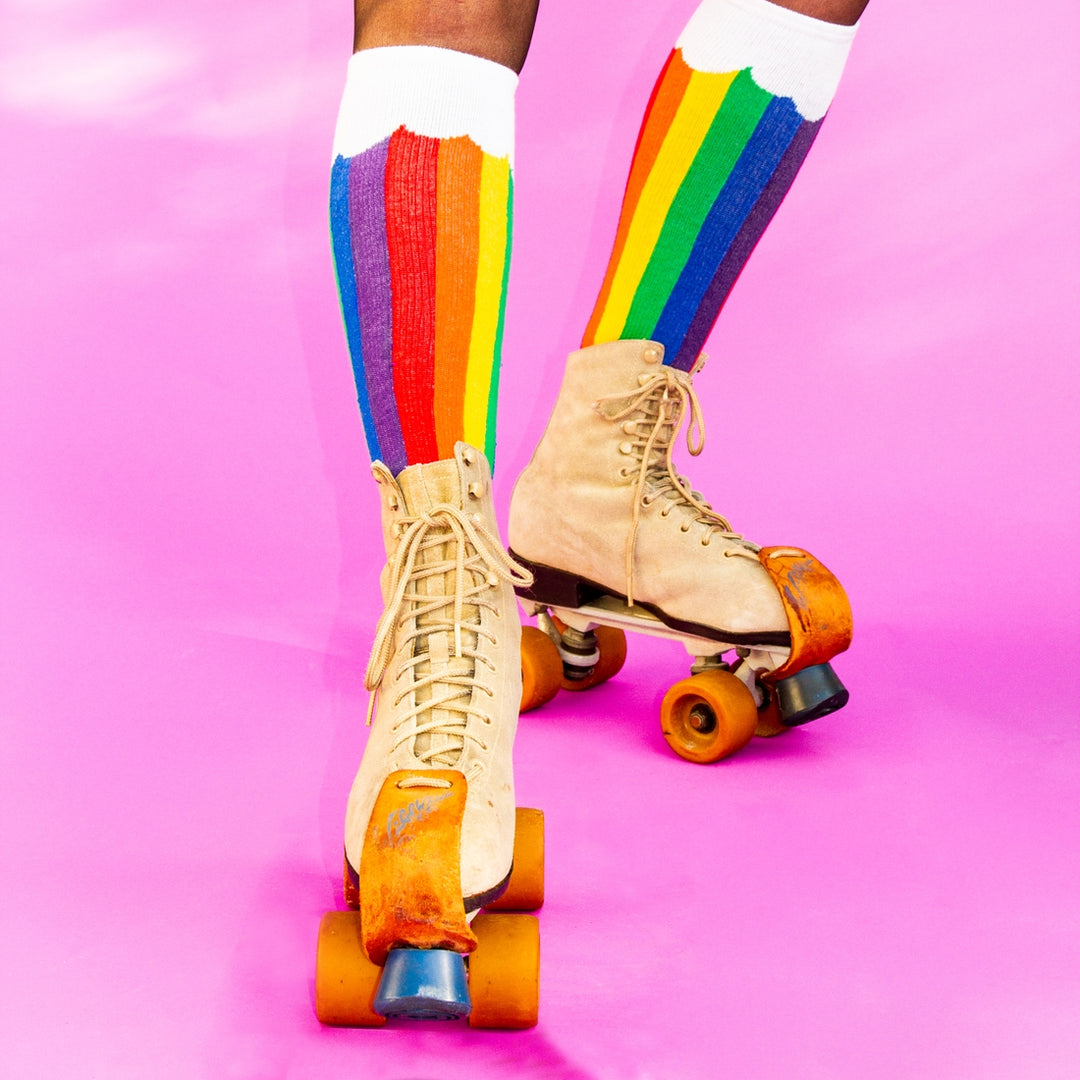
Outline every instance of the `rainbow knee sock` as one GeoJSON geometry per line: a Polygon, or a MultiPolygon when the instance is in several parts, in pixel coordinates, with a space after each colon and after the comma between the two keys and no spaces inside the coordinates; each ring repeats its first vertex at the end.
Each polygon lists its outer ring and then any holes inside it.
{"type": "Polygon", "coordinates": [[[501,65],[466,54],[422,45],[363,50],[352,57],[335,135],[330,200],[331,237],[344,323],[370,452],[396,473],[406,466],[452,457],[455,440],[464,439],[493,458],[496,404],[512,222],[512,160],[516,74],[501,65]]]}
{"type": "Polygon", "coordinates": [[[615,243],[603,284],[582,345],[632,338],[654,339],[665,345],[665,361],[687,371],[693,366],[731,288],[791,184],[816,135],[836,89],[856,29],[812,19],[763,0],[704,0],[682,33],[655,86],[634,152],[615,243]]]}

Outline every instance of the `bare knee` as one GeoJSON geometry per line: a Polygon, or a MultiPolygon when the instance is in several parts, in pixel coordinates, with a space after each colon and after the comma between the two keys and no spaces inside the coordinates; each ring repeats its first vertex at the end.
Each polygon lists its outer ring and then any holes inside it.
{"type": "Polygon", "coordinates": [[[841,25],[853,25],[858,21],[869,0],[770,0],[778,5],[810,16],[820,20],[841,25]]]}
{"type": "Polygon", "coordinates": [[[354,50],[391,45],[428,45],[448,48],[482,57],[519,71],[525,60],[535,20],[538,0],[355,0],[355,20],[354,50]]]}

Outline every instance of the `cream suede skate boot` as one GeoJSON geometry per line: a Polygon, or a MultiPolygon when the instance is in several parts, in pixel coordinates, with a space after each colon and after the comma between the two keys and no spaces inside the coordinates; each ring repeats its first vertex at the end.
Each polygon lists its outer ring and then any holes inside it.
{"type": "MultiPolygon", "coordinates": [[[[511,502],[509,532],[511,552],[534,573],[534,585],[518,592],[534,604],[557,609],[561,619],[598,602],[602,611],[591,622],[653,632],[657,623],[671,630],[707,666],[732,666],[719,660],[721,652],[734,649],[746,661],[741,677],[762,704],[756,676],[788,677],[810,667],[828,667],[826,661],[848,645],[851,613],[839,584],[813,557],[797,548],[761,548],[741,537],[673,468],[672,455],[677,435],[688,420],[687,444],[692,454],[699,453],[704,441],[702,418],[690,375],[663,364],[663,346],[650,341],[623,340],[593,346],[570,354],[555,409],[532,459],[517,482],[511,502]]],[[[843,705],[848,696],[830,671],[825,685],[814,687],[815,702],[797,701],[786,710],[785,723],[800,723],[843,705]]]]}
{"type": "MultiPolygon", "coordinates": [[[[385,605],[366,675],[366,685],[375,693],[372,729],[348,802],[345,831],[347,898],[359,908],[363,951],[377,966],[386,963],[391,949],[467,954],[477,946],[469,919],[506,887],[514,852],[515,804],[511,757],[521,693],[520,632],[513,586],[529,584],[530,576],[507,555],[499,541],[486,459],[478,450],[459,442],[454,459],[408,467],[395,478],[380,462],[372,470],[382,490],[382,524],[388,560],[381,579],[385,605]]],[[[409,998],[399,1011],[406,1015],[427,1015],[409,998]]],[[[434,1015],[452,1015],[453,1004],[438,1003],[434,1015]]],[[[394,1014],[383,1002],[382,1015],[394,1014]]]]}
{"type": "Polygon", "coordinates": [[[777,589],[758,558],[758,547],[744,540],[675,473],[671,457],[676,435],[689,415],[688,443],[693,454],[699,452],[702,440],[700,413],[689,375],[663,364],[663,347],[652,342],[632,340],[597,345],[570,354],[559,396],[543,438],[515,487],[510,508],[510,546],[515,555],[543,568],[553,568],[654,612],[663,620],[739,644],[788,644],[788,623],[777,589]]]}

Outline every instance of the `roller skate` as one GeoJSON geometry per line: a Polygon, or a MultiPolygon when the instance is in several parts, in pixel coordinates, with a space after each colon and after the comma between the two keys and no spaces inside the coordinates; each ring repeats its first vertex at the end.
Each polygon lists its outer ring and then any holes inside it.
{"type": "Polygon", "coordinates": [[[690,374],[663,365],[663,346],[636,339],[596,345],[571,354],[550,423],[512,495],[509,525],[511,555],[533,574],[533,584],[517,588],[522,607],[539,625],[525,627],[522,646],[523,710],[548,701],[558,689],[585,689],[616,674],[625,659],[625,631],[678,640],[694,658],[690,676],[669,688],[660,710],[664,737],[676,754],[695,762],[714,762],[740,749],[755,735],[774,735],[842,708],[849,696],[828,662],[850,644],[852,624],[847,596],[836,578],[810,554],[798,548],[756,546],[743,538],[675,471],[671,453],[685,423],[689,453],[699,454],[704,444],[703,420],[690,374]]]}
{"type": "Polygon", "coordinates": [[[385,604],[364,681],[373,694],[369,711],[370,736],[348,800],[345,829],[344,887],[347,910],[327,912],[320,925],[316,967],[316,1012],[322,1023],[379,1027],[391,1018],[465,1019],[475,1027],[524,1028],[537,1023],[540,933],[535,916],[504,912],[536,910],[543,903],[543,819],[540,811],[515,808],[511,757],[520,697],[519,624],[513,586],[526,587],[530,576],[505,552],[498,538],[486,458],[476,449],[458,442],[453,459],[408,467],[395,477],[379,462],[372,469],[381,490],[382,524],[388,559],[381,581],[385,604]]]}

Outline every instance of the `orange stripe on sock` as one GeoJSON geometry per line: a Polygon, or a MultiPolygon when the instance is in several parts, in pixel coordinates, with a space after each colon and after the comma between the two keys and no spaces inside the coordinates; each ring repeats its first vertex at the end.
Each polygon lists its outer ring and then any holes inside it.
{"type": "Polygon", "coordinates": [[[468,136],[443,139],[439,147],[437,193],[436,284],[434,395],[434,414],[439,455],[441,459],[452,458],[454,443],[462,438],[464,429],[463,405],[474,311],[478,261],[479,209],[483,152],[468,136]]]}
{"type": "Polygon", "coordinates": [[[642,192],[694,72],[682,58],[681,50],[676,49],[670,55],[655,85],[637,141],[625,192],[615,241],[602,286],[582,341],[582,346],[586,347],[595,343],[595,334],[610,294],[616,270],[625,245],[635,211],[642,192]]]}

